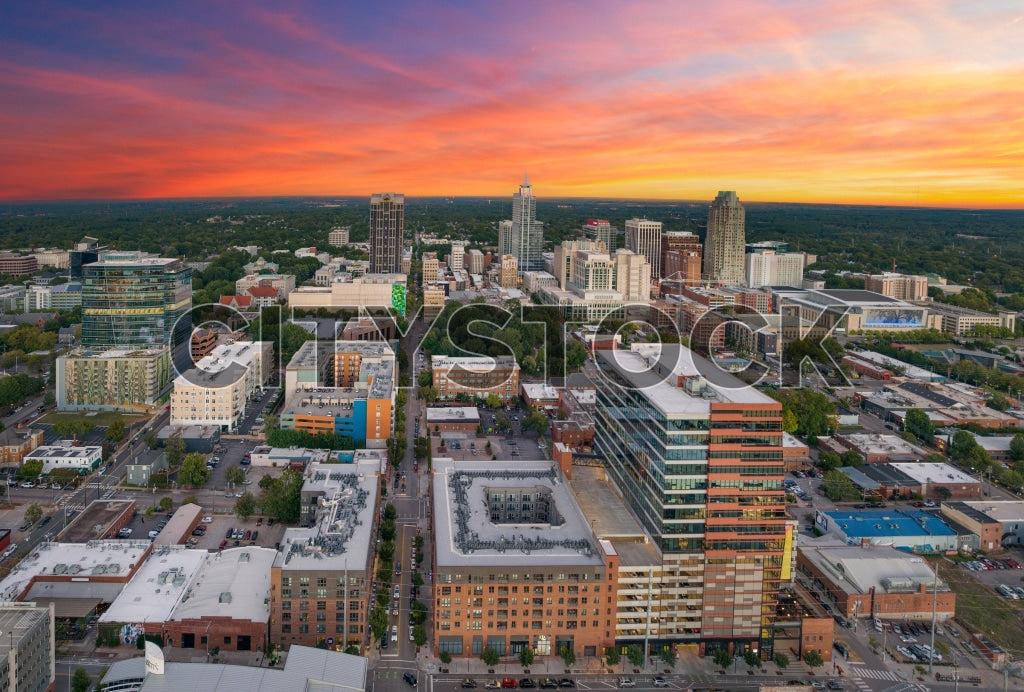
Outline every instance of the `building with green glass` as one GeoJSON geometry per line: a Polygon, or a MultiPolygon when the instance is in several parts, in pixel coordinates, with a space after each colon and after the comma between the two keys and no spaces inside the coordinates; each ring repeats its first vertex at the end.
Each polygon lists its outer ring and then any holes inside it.
{"type": "Polygon", "coordinates": [[[192,270],[176,258],[161,258],[138,252],[109,252],[101,260],[82,266],[82,327],[81,344],[90,349],[167,347],[171,350],[187,341],[191,332],[192,270]]]}

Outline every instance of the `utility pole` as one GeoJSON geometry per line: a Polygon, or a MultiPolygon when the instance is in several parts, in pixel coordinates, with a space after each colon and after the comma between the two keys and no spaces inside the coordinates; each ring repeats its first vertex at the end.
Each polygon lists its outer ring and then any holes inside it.
{"type": "Polygon", "coordinates": [[[937,608],[938,572],[938,561],[933,566],[934,573],[933,586],[933,606],[930,633],[929,672],[930,676],[933,671],[933,663],[935,655],[935,642],[937,618],[937,608]]]}

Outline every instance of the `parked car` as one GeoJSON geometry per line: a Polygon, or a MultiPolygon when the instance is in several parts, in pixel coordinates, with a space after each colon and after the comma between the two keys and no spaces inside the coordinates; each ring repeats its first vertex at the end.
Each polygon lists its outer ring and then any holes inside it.
{"type": "Polygon", "coordinates": [[[459,687],[466,689],[476,689],[476,683],[470,678],[464,678],[461,683],[459,687]]]}
{"type": "Polygon", "coordinates": [[[632,678],[623,677],[618,679],[618,688],[635,688],[635,682],[632,678]]]}
{"type": "Polygon", "coordinates": [[[561,678],[558,683],[560,688],[571,688],[575,687],[574,681],[568,678],[561,678]]]}
{"type": "Polygon", "coordinates": [[[500,689],[501,685],[500,681],[494,680],[489,680],[485,685],[485,689],[500,689]]]}
{"type": "Polygon", "coordinates": [[[417,687],[417,679],[415,675],[409,672],[405,672],[403,675],[403,680],[408,684],[413,687],[417,687]]]}
{"type": "Polygon", "coordinates": [[[204,524],[209,524],[213,522],[213,520],[212,516],[206,516],[202,518],[201,522],[204,524]]]}
{"type": "Polygon", "coordinates": [[[513,689],[517,688],[517,684],[514,678],[509,677],[505,677],[502,681],[502,688],[507,689],[513,689]]]}
{"type": "Polygon", "coordinates": [[[529,689],[536,688],[536,685],[532,679],[528,678],[522,678],[519,682],[519,687],[522,689],[529,689]]]}
{"type": "Polygon", "coordinates": [[[667,687],[668,685],[667,681],[663,677],[659,676],[655,676],[653,680],[654,687],[667,687]]]}

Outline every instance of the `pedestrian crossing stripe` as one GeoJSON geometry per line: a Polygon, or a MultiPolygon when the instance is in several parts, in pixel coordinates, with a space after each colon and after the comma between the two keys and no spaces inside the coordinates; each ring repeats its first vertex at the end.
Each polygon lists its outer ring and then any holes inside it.
{"type": "Polygon", "coordinates": [[[901,681],[901,679],[896,673],[886,670],[871,669],[860,667],[851,667],[849,670],[852,677],[859,678],[865,678],[892,681],[901,681]]]}

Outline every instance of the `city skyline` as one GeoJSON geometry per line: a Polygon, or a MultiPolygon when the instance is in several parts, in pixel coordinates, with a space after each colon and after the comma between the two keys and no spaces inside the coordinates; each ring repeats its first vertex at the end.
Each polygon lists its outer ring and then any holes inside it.
{"type": "Polygon", "coordinates": [[[410,196],[508,196],[509,183],[528,171],[544,198],[593,197],[701,200],[712,190],[742,189],[745,201],[1020,208],[1019,85],[1024,59],[1015,46],[1022,15],[1013,5],[993,1],[962,6],[949,1],[925,7],[913,2],[799,5],[722,3],[712,7],[597,4],[580,14],[569,7],[545,7],[523,22],[520,7],[394,4],[383,23],[374,9],[313,3],[288,7],[247,5],[245,12],[199,4],[115,12],[101,4],[49,3],[0,9],[0,85],[8,95],[0,120],[0,200],[366,195],[375,190],[400,189],[410,196]]]}

